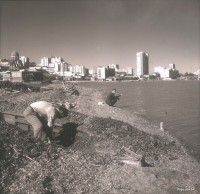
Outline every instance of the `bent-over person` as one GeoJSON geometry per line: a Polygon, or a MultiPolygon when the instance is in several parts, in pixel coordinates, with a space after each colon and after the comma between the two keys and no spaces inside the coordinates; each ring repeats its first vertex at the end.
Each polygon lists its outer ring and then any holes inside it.
{"type": "Polygon", "coordinates": [[[34,138],[44,141],[46,141],[50,142],[50,141],[52,138],[53,130],[53,126],[56,118],[59,118],[66,117],[70,108],[70,103],[61,104],[57,103],[53,103],[44,101],[39,101],[31,104],[24,110],[23,114],[26,120],[30,123],[33,128],[34,138]]]}

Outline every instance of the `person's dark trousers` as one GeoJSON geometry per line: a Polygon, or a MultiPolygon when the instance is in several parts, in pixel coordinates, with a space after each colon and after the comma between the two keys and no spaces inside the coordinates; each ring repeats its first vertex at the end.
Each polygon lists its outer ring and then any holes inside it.
{"type": "Polygon", "coordinates": [[[118,99],[112,99],[109,104],[109,106],[114,106],[115,102],[116,103],[118,99]]]}

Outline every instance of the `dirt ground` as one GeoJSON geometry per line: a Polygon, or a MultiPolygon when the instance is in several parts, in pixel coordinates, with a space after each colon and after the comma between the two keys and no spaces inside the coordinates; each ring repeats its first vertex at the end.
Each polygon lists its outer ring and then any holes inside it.
{"type": "Polygon", "coordinates": [[[188,154],[185,148],[174,138],[169,133],[160,131],[158,127],[145,120],[124,110],[115,107],[111,107],[97,102],[103,102],[101,93],[97,90],[87,89],[89,88],[74,87],[79,91],[79,95],[75,95],[63,89],[61,84],[53,84],[53,90],[38,92],[32,92],[6,93],[0,92],[0,107],[1,111],[13,111],[22,112],[29,103],[39,100],[62,102],[68,101],[76,103],[77,108],[73,110],[67,118],[57,120],[57,122],[63,124],[63,131],[56,135],[56,141],[49,145],[42,142],[35,141],[32,137],[32,131],[24,131],[14,126],[9,125],[0,119],[0,150],[1,154],[0,159],[0,193],[32,193],[59,194],[63,193],[70,194],[93,193],[106,194],[176,194],[183,193],[200,194],[200,164],[188,154]]]}

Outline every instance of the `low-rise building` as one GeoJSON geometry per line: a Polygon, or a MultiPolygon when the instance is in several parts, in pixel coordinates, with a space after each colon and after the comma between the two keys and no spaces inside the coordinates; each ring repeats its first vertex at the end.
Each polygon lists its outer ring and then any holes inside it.
{"type": "Polygon", "coordinates": [[[161,78],[169,78],[169,68],[167,68],[162,66],[158,66],[154,68],[154,72],[159,74],[161,78]]]}
{"type": "Polygon", "coordinates": [[[115,69],[115,72],[118,72],[119,70],[119,65],[117,64],[109,64],[108,67],[112,69],[115,69]]]}
{"type": "Polygon", "coordinates": [[[85,66],[79,65],[75,65],[73,66],[72,64],[69,68],[70,71],[75,74],[80,74],[85,75],[86,74],[86,70],[85,66]]]}
{"type": "Polygon", "coordinates": [[[179,73],[178,70],[175,69],[175,64],[169,64],[169,67],[159,66],[158,66],[154,68],[154,72],[160,75],[160,78],[167,79],[165,78],[175,79],[177,78],[179,73]]]}
{"type": "Polygon", "coordinates": [[[106,79],[106,67],[97,67],[97,79],[102,79],[102,80],[106,79]]]}
{"type": "Polygon", "coordinates": [[[97,67],[92,67],[94,68],[89,69],[89,74],[93,77],[97,77],[97,67]]]}
{"type": "Polygon", "coordinates": [[[5,59],[1,59],[0,62],[0,71],[8,71],[10,66],[9,60],[5,59]]]}
{"type": "Polygon", "coordinates": [[[200,74],[200,69],[199,69],[195,72],[194,73],[194,74],[199,76],[200,74]]]}
{"type": "Polygon", "coordinates": [[[125,75],[133,76],[134,74],[134,68],[132,67],[126,67],[128,68],[120,69],[119,70],[117,73],[119,75],[120,75],[127,76],[125,75]]]}
{"type": "Polygon", "coordinates": [[[8,71],[0,72],[0,80],[5,81],[17,82],[21,82],[26,81],[24,82],[31,81],[43,81],[43,73],[44,72],[35,70],[33,71],[24,70],[21,70],[17,71],[8,71]]]}
{"type": "Polygon", "coordinates": [[[11,72],[9,71],[2,71],[4,72],[0,72],[0,80],[5,81],[10,81],[11,79],[11,72]]]}
{"type": "Polygon", "coordinates": [[[127,70],[127,75],[133,76],[134,74],[134,69],[132,67],[128,67],[127,70]]]}

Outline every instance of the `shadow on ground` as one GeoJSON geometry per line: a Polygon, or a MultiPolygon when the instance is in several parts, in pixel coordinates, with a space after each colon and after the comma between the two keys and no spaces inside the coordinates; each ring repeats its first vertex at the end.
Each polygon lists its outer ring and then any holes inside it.
{"type": "Polygon", "coordinates": [[[79,125],[75,123],[71,122],[70,122],[68,123],[67,123],[63,125],[63,129],[57,137],[55,137],[55,140],[54,140],[56,144],[61,145],[65,147],[67,147],[73,144],[74,143],[77,132],[77,128],[79,125]]]}

